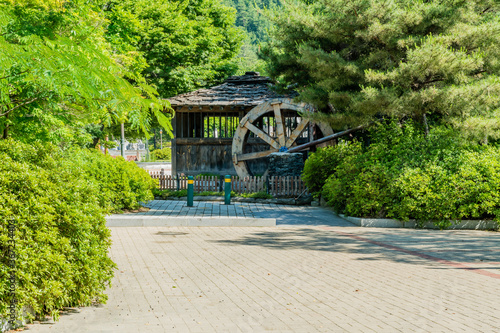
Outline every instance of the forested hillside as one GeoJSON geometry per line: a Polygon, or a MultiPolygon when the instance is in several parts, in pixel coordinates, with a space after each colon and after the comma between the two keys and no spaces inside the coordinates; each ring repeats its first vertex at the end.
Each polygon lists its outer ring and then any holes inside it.
{"type": "Polygon", "coordinates": [[[269,20],[259,13],[258,8],[262,9],[267,8],[272,9],[281,6],[280,0],[223,0],[225,4],[234,8],[237,10],[236,25],[245,29],[248,33],[251,44],[258,44],[267,38],[267,30],[270,26],[269,20]]]}
{"type": "Polygon", "coordinates": [[[268,31],[271,26],[271,22],[262,13],[262,9],[274,9],[281,6],[280,0],[223,0],[223,3],[236,9],[237,10],[236,19],[236,26],[243,28],[248,36],[243,45],[240,54],[240,73],[249,70],[254,70],[264,72],[264,62],[258,59],[257,54],[259,48],[259,44],[264,43],[267,39],[268,31]]]}

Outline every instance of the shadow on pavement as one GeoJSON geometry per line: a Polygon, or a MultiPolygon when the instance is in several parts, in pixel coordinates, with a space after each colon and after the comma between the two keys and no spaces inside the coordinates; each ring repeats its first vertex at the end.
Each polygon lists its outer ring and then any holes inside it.
{"type": "Polygon", "coordinates": [[[355,227],[355,225],[350,222],[339,217],[332,212],[326,209],[318,207],[316,208],[307,207],[309,208],[304,208],[294,211],[289,210],[285,211],[280,210],[274,211],[257,212],[253,214],[257,218],[275,218],[277,226],[324,226],[347,227],[355,227]]]}
{"type": "MultiPolygon", "coordinates": [[[[354,228],[317,229],[307,228],[298,228],[288,229],[284,227],[274,231],[256,232],[244,236],[238,239],[212,241],[230,246],[260,246],[275,250],[299,250],[341,252],[360,255],[356,260],[385,260],[416,264],[432,264],[439,265],[439,261],[419,256],[418,254],[444,260],[464,263],[485,264],[491,263],[497,265],[500,260],[500,233],[455,231],[418,230],[412,229],[382,229],[378,230],[354,228]]],[[[498,267],[485,267],[481,269],[498,269],[498,267]]]]}

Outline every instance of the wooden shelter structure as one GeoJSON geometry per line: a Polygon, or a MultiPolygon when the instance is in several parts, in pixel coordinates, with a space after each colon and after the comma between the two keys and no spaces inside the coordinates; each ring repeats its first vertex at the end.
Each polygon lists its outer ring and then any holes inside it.
{"type": "Polygon", "coordinates": [[[289,148],[333,133],[330,128],[315,125],[301,117],[301,112],[312,112],[311,108],[304,104],[297,104],[292,102],[293,95],[279,95],[271,89],[272,83],[270,78],[261,76],[256,72],[247,72],[244,76],[230,76],[223,84],[207,89],[203,89],[173,97],[169,99],[175,114],[173,121],[174,138],[172,142],[172,174],[196,175],[202,173],[239,175],[240,177],[248,175],[263,175],[267,169],[267,161],[264,157],[273,152],[285,151],[289,148]]]}

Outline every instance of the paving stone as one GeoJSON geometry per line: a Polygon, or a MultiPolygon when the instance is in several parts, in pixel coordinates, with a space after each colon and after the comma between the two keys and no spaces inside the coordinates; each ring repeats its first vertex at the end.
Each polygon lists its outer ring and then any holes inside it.
{"type": "MultiPolygon", "coordinates": [[[[61,316],[60,321],[52,325],[30,325],[31,332],[267,332],[500,332],[500,314],[497,310],[500,291],[500,233],[479,231],[447,231],[369,228],[358,228],[321,207],[262,207],[270,205],[251,204],[239,209],[258,218],[277,218],[278,227],[119,227],[111,227],[113,243],[110,254],[118,266],[110,290],[108,303],[101,307],[83,307],[79,313],[61,316]]],[[[162,213],[169,214],[168,206],[162,213]]],[[[196,213],[196,207],[187,211],[196,213]]]]}

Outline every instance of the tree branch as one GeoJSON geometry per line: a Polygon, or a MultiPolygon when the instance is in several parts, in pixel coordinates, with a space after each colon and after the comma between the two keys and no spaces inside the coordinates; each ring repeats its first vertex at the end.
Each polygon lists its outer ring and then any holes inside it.
{"type": "Polygon", "coordinates": [[[473,73],[473,75],[477,75],[487,72],[487,70],[480,70],[480,71],[473,73]]]}
{"type": "Polygon", "coordinates": [[[38,98],[39,97],[34,98],[25,102],[25,103],[20,104],[6,111],[5,113],[1,114],[0,113],[0,117],[2,117],[8,115],[8,114],[16,109],[21,107],[32,103],[39,99],[38,98]]]}
{"type": "Polygon", "coordinates": [[[426,85],[432,83],[444,81],[444,78],[436,78],[438,79],[429,80],[422,83],[422,85],[426,85]]]}
{"type": "Polygon", "coordinates": [[[422,82],[416,82],[411,85],[417,90],[428,84],[438,82],[444,81],[444,78],[437,78],[435,79],[434,79],[422,82]]]}
{"type": "Polygon", "coordinates": [[[328,103],[328,106],[331,112],[333,113],[337,112],[336,111],[332,104],[330,103],[328,103]]]}
{"type": "Polygon", "coordinates": [[[381,40],[380,39],[378,36],[374,36],[374,39],[377,41],[381,44],[386,45],[386,43],[385,43],[381,40]]]}
{"type": "Polygon", "coordinates": [[[491,9],[491,5],[490,7],[488,7],[481,12],[481,15],[486,13],[487,12],[491,9]]]}
{"type": "Polygon", "coordinates": [[[27,70],[19,72],[19,73],[13,75],[9,75],[4,77],[0,77],[0,80],[15,76],[22,74],[23,74],[30,71],[28,68],[27,70]]]}

